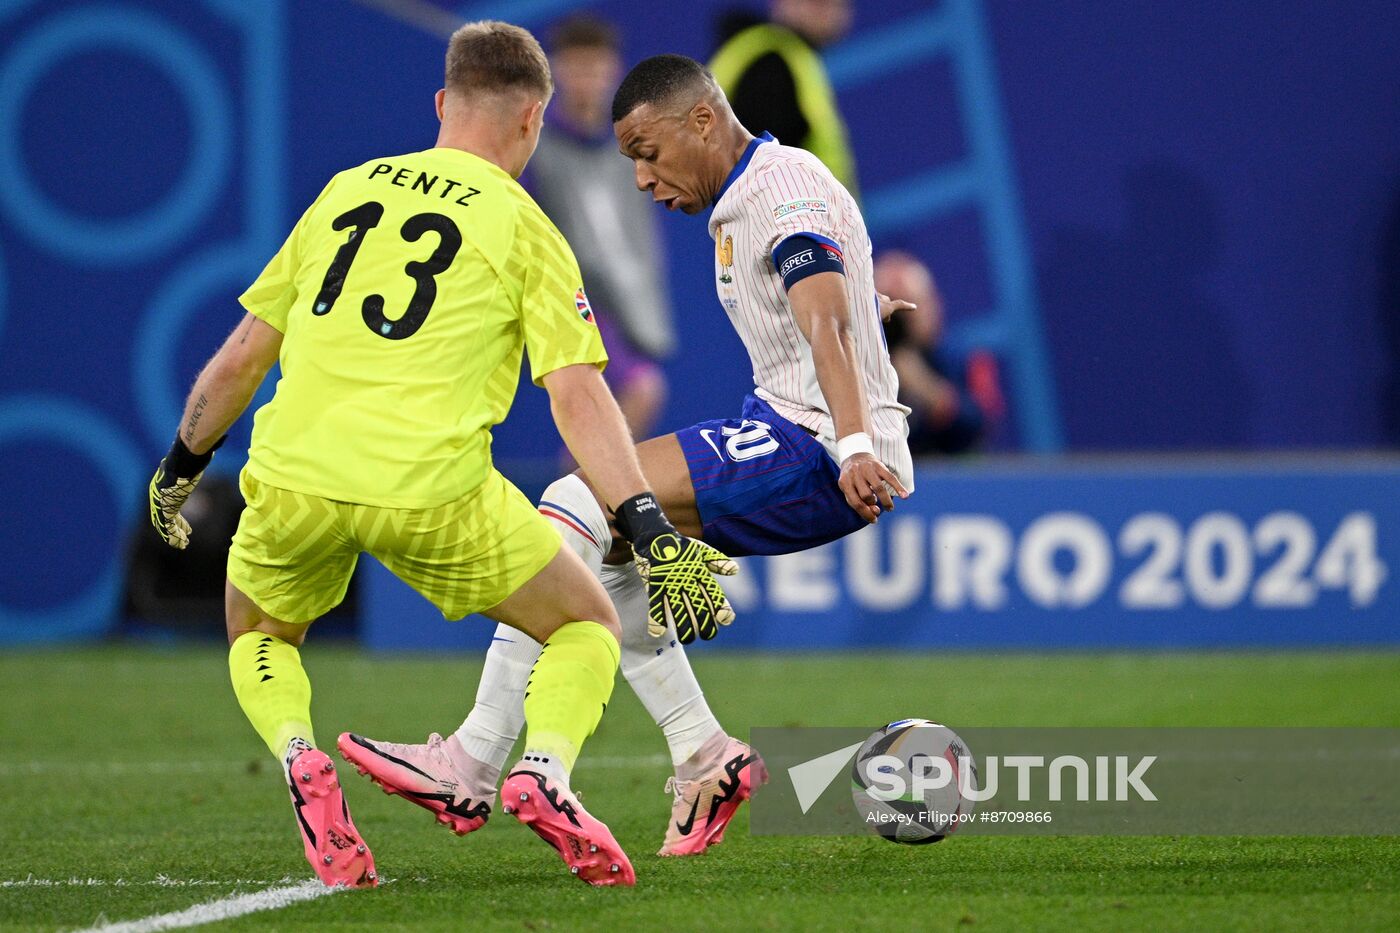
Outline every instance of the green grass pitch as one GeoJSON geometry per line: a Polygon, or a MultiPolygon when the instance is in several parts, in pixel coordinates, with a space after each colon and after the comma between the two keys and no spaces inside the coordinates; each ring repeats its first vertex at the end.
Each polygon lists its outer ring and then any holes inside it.
{"type": "MultiPolygon", "coordinates": [[[[655,858],[667,815],[665,743],[622,681],[575,774],[574,785],[632,855],[639,882],[634,890],[591,889],[569,877],[558,858],[524,828],[498,813],[483,831],[458,839],[417,808],[384,796],[347,766],[342,771],[358,826],[374,849],[384,886],[375,891],[347,892],[231,921],[228,926],[279,929],[527,930],[1062,929],[1400,929],[1400,840],[1392,838],[964,837],[925,847],[900,847],[872,838],[751,838],[743,810],[722,845],[696,860],[655,858]]],[[[5,652],[0,668],[0,930],[50,930],[137,919],[310,876],[276,767],[242,717],[229,688],[223,651],[212,647],[168,650],[135,647],[5,652]]],[[[920,715],[958,725],[1296,725],[1400,726],[1400,656],[1394,653],[750,655],[698,650],[693,661],[718,716],[736,734],[756,725],[874,725],[896,718],[920,715]]],[[[474,691],[479,658],[375,657],[314,641],[302,651],[315,688],[314,713],[324,747],[343,729],[406,742],[457,726],[474,691]]]]}

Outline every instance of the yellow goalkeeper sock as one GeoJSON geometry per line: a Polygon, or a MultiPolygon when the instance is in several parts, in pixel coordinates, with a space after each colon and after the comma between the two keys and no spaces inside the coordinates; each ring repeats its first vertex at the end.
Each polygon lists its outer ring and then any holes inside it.
{"type": "Polygon", "coordinates": [[[620,648],[617,640],[603,625],[590,621],[578,621],[564,624],[547,640],[532,670],[524,702],[526,729],[524,764],[568,779],[583,743],[594,731],[610,698],[619,664],[620,648]]]}
{"type": "Polygon", "coordinates": [[[298,649],[285,641],[261,632],[248,632],[237,638],[230,648],[229,663],[232,684],[241,707],[249,721],[275,757],[282,761],[291,741],[298,738],[313,746],[315,742],[310,719],[311,686],[300,660],[298,649]]]}

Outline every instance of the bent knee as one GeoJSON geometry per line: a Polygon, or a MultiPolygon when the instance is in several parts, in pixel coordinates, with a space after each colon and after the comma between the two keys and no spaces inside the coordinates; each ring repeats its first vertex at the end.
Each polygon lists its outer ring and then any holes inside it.
{"type": "Polygon", "coordinates": [[[241,636],[250,632],[258,632],[273,636],[295,647],[299,647],[304,641],[309,624],[296,624],[280,621],[269,616],[231,582],[227,582],[225,598],[226,608],[226,632],[230,646],[241,636]]]}
{"type": "Polygon", "coordinates": [[[610,601],[596,607],[586,620],[593,621],[607,629],[620,643],[622,638],[620,620],[613,606],[610,601]]]}
{"type": "Polygon", "coordinates": [[[596,623],[608,631],[621,644],[622,639],[620,623],[615,611],[610,608],[595,607],[589,610],[572,614],[576,617],[559,619],[553,624],[531,626],[527,633],[542,645],[558,631],[568,625],[583,622],[596,623]]]}
{"type": "Polygon", "coordinates": [[[262,620],[250,625],[235,625],[231,619],[226,626],[228,639],[230,646],[242,635],[252,632],[270,635],[298,649],[305,640],[308,624],[293,625],[272,620],[262,620]]]}

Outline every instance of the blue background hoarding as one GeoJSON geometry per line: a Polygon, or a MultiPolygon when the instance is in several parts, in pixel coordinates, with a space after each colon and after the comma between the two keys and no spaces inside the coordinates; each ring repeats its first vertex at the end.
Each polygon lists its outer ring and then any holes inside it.
{"type": "MultiPolygon", "coordinates": [[[[771,649],[1160,647],[1400,645],[1400,595],[1391,575],[1400,562],[1400,461],[1331,461],[1265,466],[1255,463],[1185,462],[1045,466],[992,464],[919,470],[917,493],[874,526],[823,548],[781,557],[745,559],[740,576],[727,586],[740,617],[716,639],[715,646],[771,649]]],[[[480,618],[452,624],[377,564],[365,578],[365,642],[378,649],[482,648],[495,627],[480,618]]]]}
{"type": "MultiPolygon", "coordinates": [[[[1381,0],[1126,4],[1112,0],[888,0],[857,4],[853,34],[826,52],[860,170],[865,211],[876,247],[909,249],[932,265],[944,293],[954,341],[992,347],[1005,365],[1011,417],[994,447],[1040,451],[1376,448],[1400,441],[1400,39],[1392,3],[1381,0]]],[[[0,514],[7,532],[0,546],[0,641],[100,636],[118,622],[124,538],[141,517],[144,485],[170,438],[192,376],[240,316],[235,301],[330,175],[348,165],[432,144],[444,38],[384,14],[384,5],[324,0],[0,0],[0,514]]],[[[662,431],[736,411],[751,381],[746,356],[713,297],[705,219],[657,215],[669,249],[670,282],[682,350],[664,365],[672,386],[662,431]]],[[[669,50],[707,57],[728,0],[677,5],[625,0],[479,0],[449,6],[464,19],[499,15],[543,32],[560,15],[587,7],[621,24],[628,60],[669,50]]],[[[549,479],[559,447],[543,394],[527,385],[495,440],[499,460],[527,487],[549,479]]],[[[243,420],[212,468],[227,475],[240,468],[250,419],[243,420]]]]}

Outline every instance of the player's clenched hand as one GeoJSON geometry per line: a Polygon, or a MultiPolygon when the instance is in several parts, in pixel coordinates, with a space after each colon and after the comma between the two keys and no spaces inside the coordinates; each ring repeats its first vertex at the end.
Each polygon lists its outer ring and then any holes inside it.
{"type": "Polygon", "coordinates": [[[681,643],[690,644],[698,636],[705,641],[714,638],[720,625],[729,625],[736,615],[714,577],[737,574],[737,564],[712,547],[679,534],[666,518],[651,493],[643,493],[623,503],[616,509],[616,522],[619,532],[632,543],[639,573],[646,582],[648,590],[648,631],[654,637],[662,637],[672,622],[681,643]]]}
{"type": "Polygon", "coordinates": [[[161,462],[148,487],[151,524],[165,543],[177,549],[188,547],[191,525],[179,512],[198,483],[214,452],[223,442],[222,438],[206,453],[196,455],[189,450],[178,436],[170,451],[161,462]]]}
{"type": "Polygon", "coordinates": [[[895,505],[890,491],[902,498],[907,498],[908,493],[894,474],[871,453],[854,453],[842,462],[839,486],[849,506],[868,522],[874,523],[882,511],[892,511],[895,505]]]}

